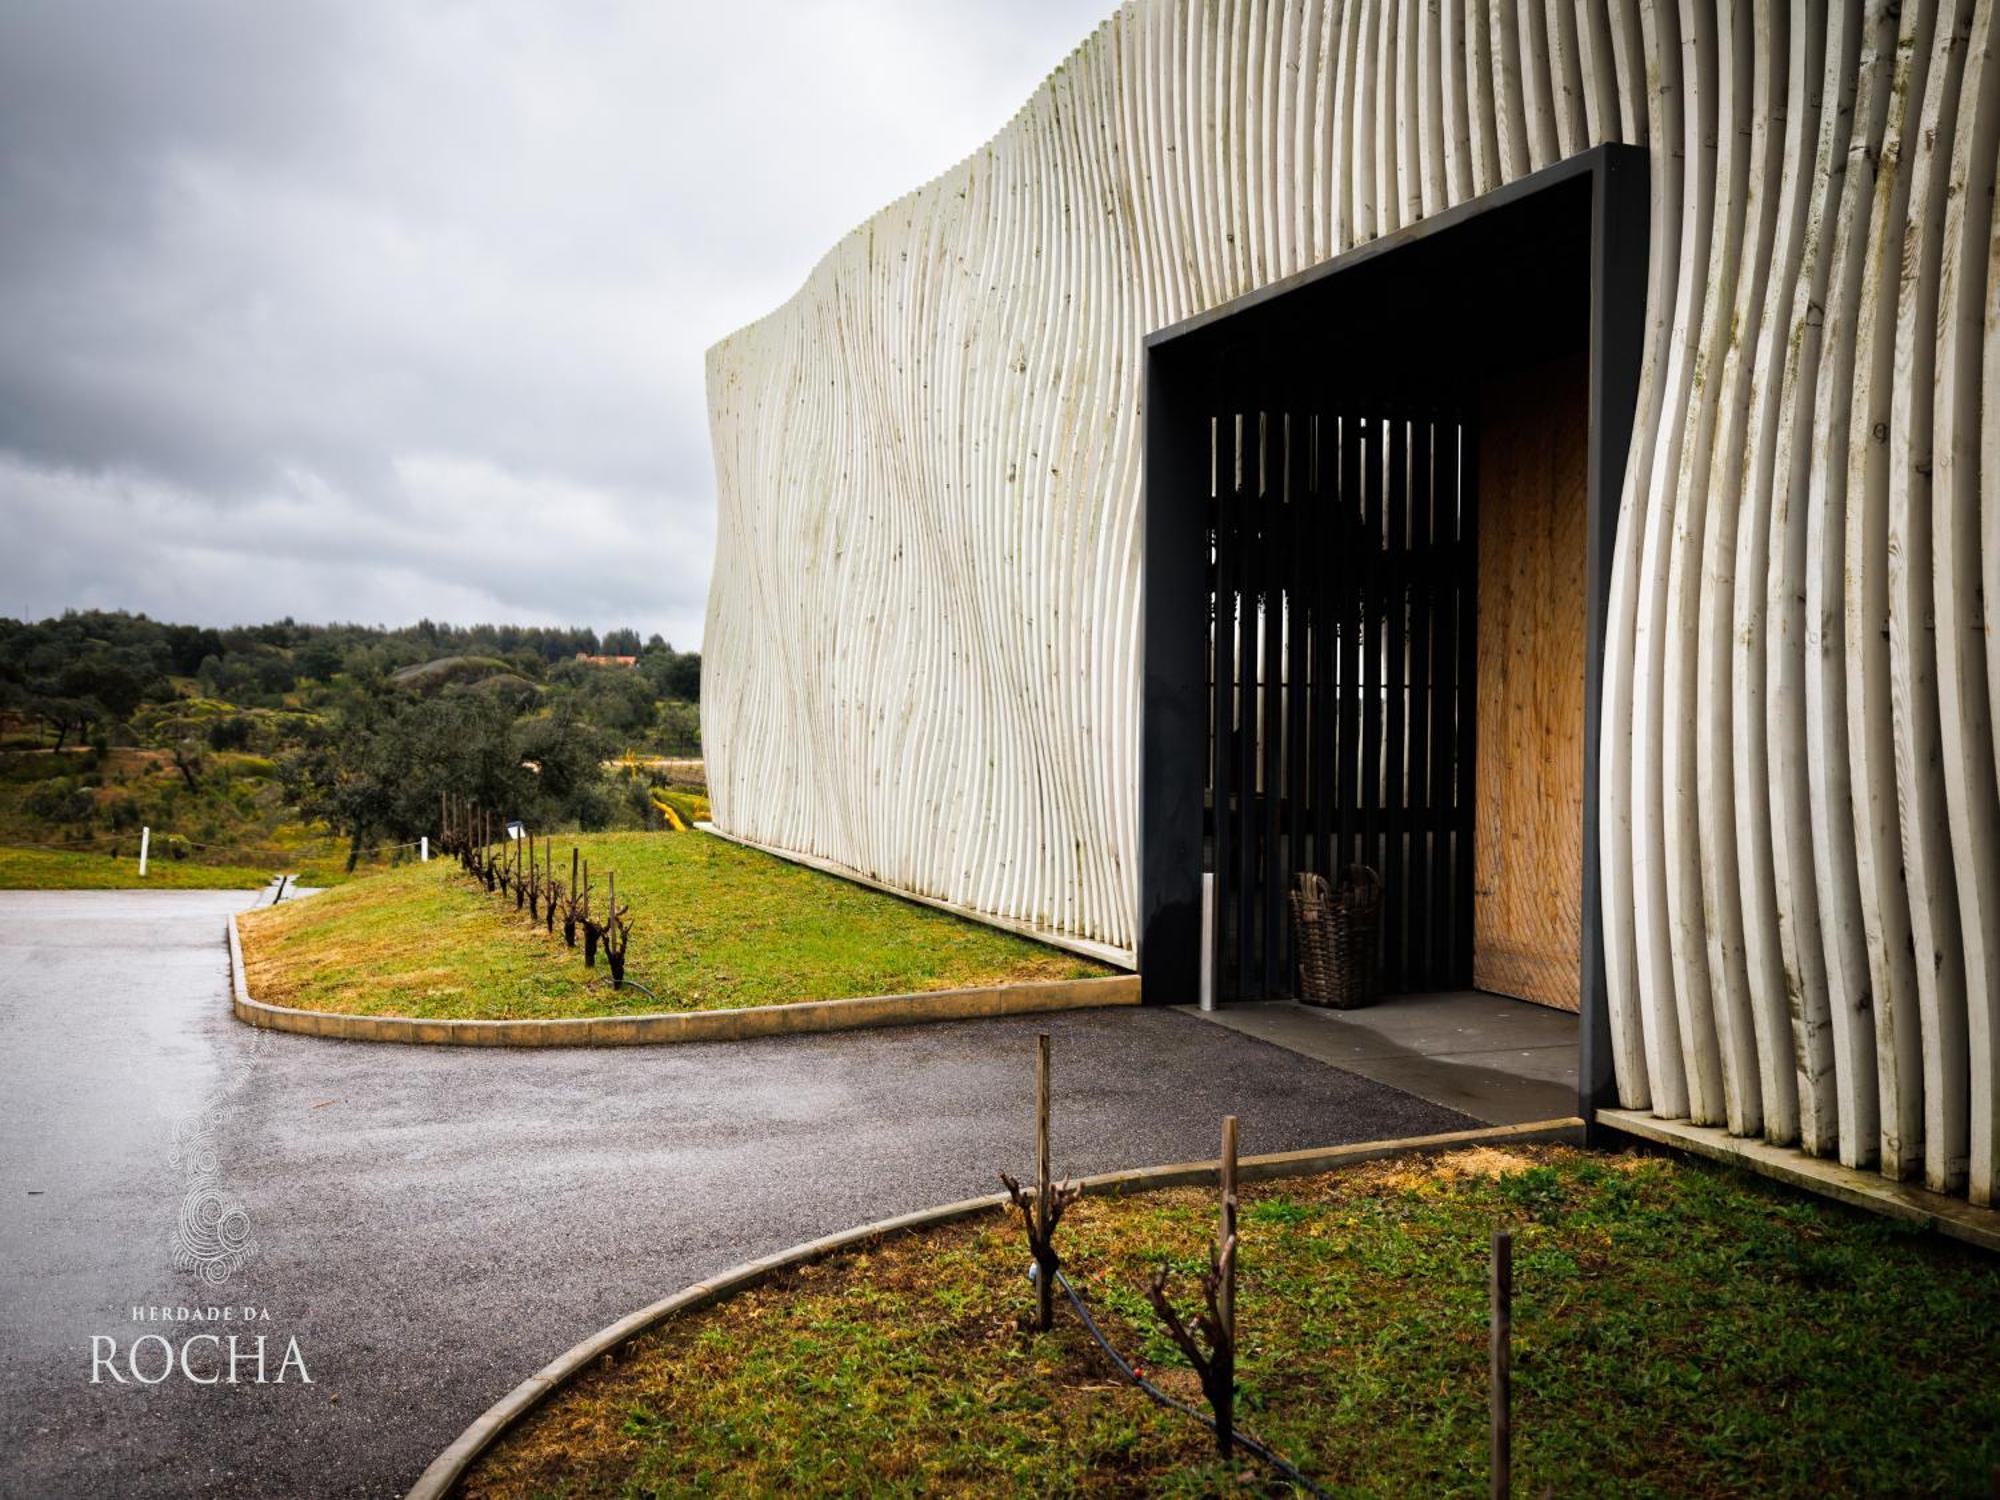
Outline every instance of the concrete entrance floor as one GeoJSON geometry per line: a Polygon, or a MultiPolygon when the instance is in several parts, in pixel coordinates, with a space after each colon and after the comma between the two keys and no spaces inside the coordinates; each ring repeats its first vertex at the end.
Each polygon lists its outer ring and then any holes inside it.
{"type": "Polygon", "coordinates": [[[1370,1007],[1345,1012],[1284,1001],[1224,1005],[1213,1012],[1178,1006],[1189,1014],[1382,1083],[1497,1125],[1574,1116],[1577,1111],[1578,1015],[1475,990],[1386,997],[1370,1007]]]}

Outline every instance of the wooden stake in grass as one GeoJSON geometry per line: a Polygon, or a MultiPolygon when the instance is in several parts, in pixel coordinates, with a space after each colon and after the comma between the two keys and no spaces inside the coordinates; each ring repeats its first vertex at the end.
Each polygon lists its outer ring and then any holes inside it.
{"type": "Polygon", "coordinates": [[[546,935],[553,936],[558,904],[562,897],[562,886],[553,873],[553,837],[545,841],[544,856],[545,887],[544,892],[544,925],[546,935]]]}
{"type": "MultiPolygon", "coordinates": [[[[1043,1033],[1037,1035],[1036,1064],[1036,1212],[1040,1240],[1046,1246],[1051,1240],[1051,1166],[1050,1133],[1051,1093],[1049,1034],[1043,1033]]],[[[1038,1278],[1038,1327],[1045,1332],[1051,1327],[1053,1308],[1053,1269],[1038,1278]]]]}
{"type": "Polygon", "coordinates": [[[1216,1347],[1216,1357],[1223,1363],[1217,1408],[1219,1452],[1227,1458],[1231,1451],[1233,1428],[1233,1369],[1235,1342],[1235,1285],[1238,1201],[1237,1178],[1238,1154],[1238,1119],[1232,1114],[1223,1118],[1219,1179],[1220,1201],[1217,1240],[1217,1268],[1221,1279],[1216,1301],[1221,1338],[1216,1347]]]}
{"type": "Polygon", "coordinates": [[[584,960],[587,967],[595,967],[597,945],[602,933],[602,927],[593,920],[590,907],[591,884],[587,860],[583,865],[583,895],[579,918],[584,934],[584,960]]]}
{"type": "Polygon", "coordinates": [[[541,876],[537,858],[535,841],[530,837],[528,841],[528,852],[527,906],[531,925],[539,921],[542,892],[541,876]]]}
{"type": "Polygon", "coordinates": [[[1221,1203],[1217,1238],[1210,1250],[1210,1268],[1201,1280],[1206,1312],[1197,1315],[1191,1330],[1166,1294],[1171,1269],[1163,1265],[1153,1274],[1148,1297],[1167,1331],[1195,1371],[1214,1414],[1218,1452],[1226,1460],[1234,1453],[1233,1420],[1235,1325],[1234,1316],[1235,1266],[1237,1247],[1237,1118],[1229,1115],[1223,1120],[1222,1153],[1219,1169],[1221,1203]]]}
{"type": "Polygon", "coordinates": [[[572,873],[563,906],[563,935],[566,946],[572,949],[576,946],[577,925],[583,908],[583,900],[578,874],[579,850],[572,845],[572,873]]]}
{"type": "Polygon", "coordinates": [[[1496,1500],[1504,1500],[1511,1492],[1511,1300],[1512,1296],[1511,1231],[1495,1227],[1492,1236],[1490,1279],[1490,1341],[1489,1354],[1490,1412],[1490,1495],[1496,1500]]]}
{"type": "Polygon", "coordinates": [[[608,875],[608,893],[609,913],[603,926],[601,935],[615,990],[622,988],[626,954],[632,923],[625,915],[630,906],[620,907],[616,894],[614,871],[608,875]]]}
{"type": "Polygon", "coordinates": [[[1035,1089],[1036,1187],[1031,1199],[1016,1180],[1002,1171],[999,1176],[1022,1215],[1036,1270],[1037,1330],[1046,1332],[1052,1327],[1055,1280],[1061,1261],[1053,1246],[1053,1239],[1063,1213],[1081,1192],[1073,1183],[1054,1184],[1052,1180],[1050,1140],[1051,1090],[1050,1063],[1050,1037],[1044,1033],[1037,1035],[1035,1089]]]}

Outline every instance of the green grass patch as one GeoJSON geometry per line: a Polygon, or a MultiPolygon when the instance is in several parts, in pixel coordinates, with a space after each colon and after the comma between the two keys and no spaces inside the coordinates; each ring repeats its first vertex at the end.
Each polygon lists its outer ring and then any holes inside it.
{"type": "Polygon", "coordinates": [[[215,865],[156,858],[150,859],[146,876],[140,878],[136,856],[113,857],[97,852],[47,851],[0,848],[0,889],[255,889],[270,882],[271,872],[238,865],[215,865]]]}
{"type": "MultiPolygon", "coordinates": [[[[665,1010],[724,1008],[1045,979],[1079,978],[1110,972],[1087,960],[690,830],[685,833],[584,835],[573,840],[590,863],[600,911],[608,872],[616,872],[620,902],[630,904],[634,923],[626,975],[653,992],[613,991],[603,961],[593,970],[556,935],[551,937],[507,896],[490,894],[448,859],[403,867],[312,899],[250,914],[242,924],[249,988],[262,1001],[301,1008],[434,1019],[503,1019],[637,1014],[665,1010]]],[[[557,839],[558,860],[566,880],[571,840],[557,839]]]]}
{"type": "MultiPolygon", "coordinates": [[[[1497,1220],[1515,1226],[1515,1490],[1522,1495],[1723,1496],[1985,1493],[2000,1450],[2000,1277],[1991,1258],[1900,1225],[1705,1164],[1544,1149],[1475,1151],[1248,1188],[1241,1226],[1239,1420],[1339,1495],[1484,1495],[1488,1236],[1497,1220]]],[[[1018,1219],[993,1216],[848,1253],[664,1326],[561,1392],[480,1460],[464,1490],[471,1497],[992,1493],[1108,1495],[1279,1492],[1255,1461],[1219,1466],[1206,1431],[1117,1381],[1062,1300],[1050,1335],[1026,1331],[1032,1301],[1018,1219]]],[[[1059,1234],[1067,1267],[1116,1343],[1157,1381],[1200,1406],[1196,1387],[1143,1304],[1154,1264],[1201,1265],[1213,1224],[1213,1192],[1177,1190],[1078,1203],[1059,1234]]]]}

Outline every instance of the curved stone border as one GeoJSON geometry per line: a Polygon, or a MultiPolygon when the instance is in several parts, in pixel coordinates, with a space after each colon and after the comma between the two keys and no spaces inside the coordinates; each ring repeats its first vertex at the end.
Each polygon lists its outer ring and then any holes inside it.
{"type": "MultiPolygon", "coordinates": [[[[521,1383],[481,1415],[432,1461],[408,1493],[407,1500],[444,1500],[477,1457],[503,1433],[584,1369],[670,1317],[702,1309],[759,1284],[778,1272],[875,1239],[953,1222],[1007,1205],[1006,1195],[996,1193],[889,1218],[819,1238],[735,1267],[634,1312],[570,1348],[521,1383]]],[[[1253,1180],[1312,1175],[1397,1155],[1440,1151],[1462,1146],[1546,1142],[1581,1143],[1585,1124],[1579,1117],[1246,1157],[1239,1161],[1239,1180],[1253,1180]]],[[[1219,1163],[1207,1160],[1101,1174],[1079,1180],[1086,1193],[1098,1195],[1206,1184],[1216,1180],[1219,1163]]]]}
{"type": "Polygon", "coordinates": [[[226,923],[232,974],[232,1010],[239,1020],[256,1027],[336,1039],[411,1044],[520,1047],[652,1045],[817,1033],[860,1028],[1138,1004],[1141,983],[1135,974],[715,1010],[647,1014],[633,1016],[506,1020],[427,1020],[405,1017],[354,1015],[279,1006],[256,1000],[248,992],[239,929],[234,915],[226,923]]]}

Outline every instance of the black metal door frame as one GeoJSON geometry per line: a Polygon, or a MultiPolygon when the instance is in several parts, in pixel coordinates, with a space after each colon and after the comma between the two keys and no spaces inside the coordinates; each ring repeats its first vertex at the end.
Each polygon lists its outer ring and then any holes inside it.
{"type": "MultiPolygon", "coordinates": [[[[1201,542],[1217,526],[1218,562],[1242,568],[1264,548],[1264,572],[1297,583],[1327,559],[1271,527],[1232,532],[1221,466],[1220,416],[1351,411],[1434,411],[1461,398],[1481,372],[1523,365],[1550,352],[1589,351],[1588,531],[1579,1091],[1583,1117],[1614,1102],[1597,868],[1597,786],[1604,624],[1618,497],[1634,416],[1644,319],[1650,167],[1646,151],[1607,144],[1151,336],[1146,340],[1142,752],[1140,784],[1139,970],[1148,1003],[1192,1003],[1198,998],[1208,745],[1211,713],[1223,713],[1223,672],[1208,680],[1210,558],[1201,542]]],[[[1282,797],[1259,807],[1267,881],[1277,870],[1282,797]]],[[[1268,640],[1262,663],[1239,663],[1235,679],[1277,681],[1284,667],[1268,640]]],[[[1337,589],[1404,587],[1333,561],[1337,589]]],[[[1253,737],[1235,736],[1239,786],[1256,785],[1253,737]]],[[[1310,738],[1290,766],[1320,776],[1310,738]]]]}

